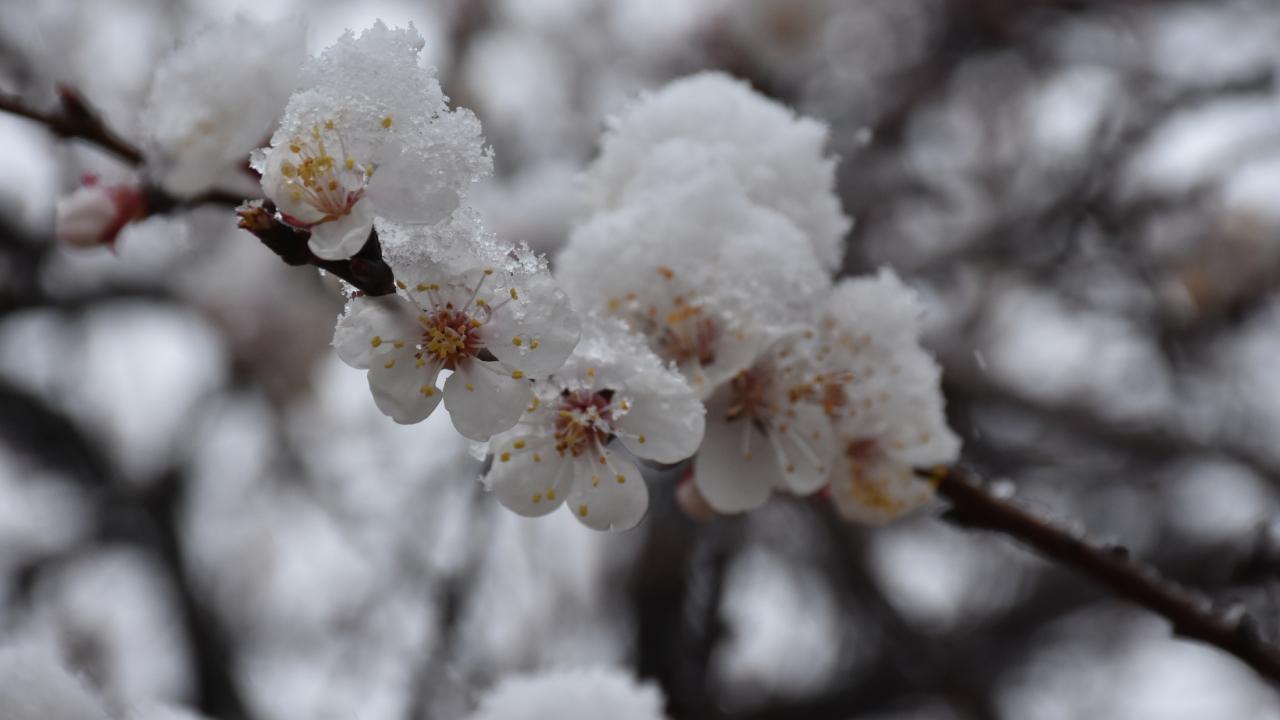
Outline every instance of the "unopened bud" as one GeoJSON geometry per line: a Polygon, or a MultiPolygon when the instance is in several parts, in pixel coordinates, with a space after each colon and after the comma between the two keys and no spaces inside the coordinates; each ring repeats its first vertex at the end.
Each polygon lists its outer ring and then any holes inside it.
{"type": "Polygon", "coordinates": [[[146,202],[144,193],[139,187],[130,185],[102,186],[92,177],[86,177],[83,185],[57,201],[55,223],[55,236],[59,242],[78,247],[90,247],[100,245],[113,246],[123,226],[146,216],[146,202]]]}

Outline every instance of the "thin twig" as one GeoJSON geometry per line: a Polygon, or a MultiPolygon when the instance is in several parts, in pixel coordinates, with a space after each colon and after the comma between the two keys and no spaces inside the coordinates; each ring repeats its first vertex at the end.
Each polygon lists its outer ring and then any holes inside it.
{"type": "Polygon", "coordinates": [[[1135,562],[1123,548],[1095,546],[984,488],[976,474],[969,470],[952,468],[929,475],[938,483],[938,492],[952,503],[952,519],[963,525],[1003,533],[1027,545],[1056,562],[1091,578],[1114,593],[1158,614],[1171,622],[1176,635],[1211,645],[1238,658],[1264,677],[1274,682],[1280,682],[1280,649],[1262,638],[1255,620],[1246,613],[1224,613],[1215,609],[1208,599],[1163,577],[1152,568],[1135,562]]]}
{"type": "Polygon", "coordinates": [[[144,159],[142,151],[112,131],[91,108],[80,94],[68,88],[60,87],[58,91],[61,107],[53,111],[40,111],[28,105],[17,95],[0,94],[0,110],[23,117],[43,125],[49,130],[60,137],[81,139],[116,155],[132,165],[140,165],[144,159]]]}
{"type": "MultiPolygon", "coordinates": [[[[57,110],[44,111],[31,107],[19,96],[0,93],[0,110],[38,123],[59,137],[80,139],[117,156],[132,166],[141,166],[145,159],[142,150],[113,131],[79,93],[69,88],[60,87],[58,91],[60,106],[57,110]]],[[[238,206],[244,198],[223,191],[211,190],[191,198],[177,198],[156,187],[147,187],[147,214],[157,214],[209,204],[238,206]]]]}
{"type": "Polygon", "coordinates": [[[344,260],[325,260],[314,254],[308,244],[310,232],[288,226],[279,217],[273,204],[269,201],[246,203],[237,210],[240,228],[250,232],[287,264],[295,266],[310,265],[335,275],[369,296],[387,295],[396,292],[396,282],[392,271],[382,256],[381,246],[376,230],[371,230],[365,245],[351,258],[344,260]]]}
{"type": "MultiPolygon", "coordinates": [[[[364,247],[350,259],[335,261],[319,258],[307,248],[308,232],[291,228],[275,218],[274,207],[247,207],[240,210],[241,227],[252,233],[289,265],[310,265],[334,274],[368,295],[383,295],[395,292],[394,276],[382,256],[377,234],[372,232],[364,247]]],[[[59,88],[60,110],[47,112],[34,109],[17,96],[0,93],[0,110],[38,122],[59,136],[82,139],[115,154],[132,165],[139,166],[145,161],[142,151],[112,131],[80,95],[69,88],[59,88]]],[[[175,197],[157,186],[148,185],[144,187],[147,216],[212,204],[239,208],[243,203],[244,197],[215,189],[189,198],[175,197]]]]}

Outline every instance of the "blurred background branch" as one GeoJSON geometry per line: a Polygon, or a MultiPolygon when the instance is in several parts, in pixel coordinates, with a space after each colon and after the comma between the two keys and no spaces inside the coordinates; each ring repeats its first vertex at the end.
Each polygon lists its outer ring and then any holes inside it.
{"type": "Polygon", "coordinates": [[[1271,0],[1124,2],[953,0],[662,3],[485,1],[212,3],[206,0],[55,0],[0,6],[0,111],[0,137],[9,158],[0,180],[0,641],[52,645],[120,708],[155,699],[185,702],[218,719],[463,718],[482,689],[509,673],[558,665],[624,664],[661,685],[673,718],[1027,719],[1269,717],[1280,711],[1274,688],[1219,652],[1169,638],[1167,622],[986,534],[938,521],[930,513],[872,532],[840,524],[825,500],[782,501],[748,517],[693,523],[673,505],[674,477],[656,479],[649,519],[632,534],[588,541],[571,519],[529,523],[506,515],[475,488],[476,463],[447,426],[396,427],[370,407],[365,379],[332,359],[331,324],[343,301],[332,278],[287,266],[233,227],[241,193],[152,200],[157,214],[124,229],[114,251],[67,249],[51,237],[54,203],[88,174],[137,183],[151,70],[190,31],[238,12],[294,32],[303,13],[312,50],[377,16],[418,25],[453,104],[475,108],[494,147],[498,176],[474,190],[487,228],[554,253],[575,218],[576,176],[594,154],[603,123],[633,95],[700,68],[724,68],[830,126],[845,210],[856,219],[846,273],[890,265],[921,291],[953,425],[965,438],[965,463],[990,483],[956,507],[974,525],[1004,524],[1018,508],[1098,546],[1122,546],[1209,603],[1223,644],[1280,639],[1280,391],[1274,369],[1280,350],[1280,91],[1280,12],[1271,0]],[[1257,624],[1225,638],[1245,616],[1257,624]]]}

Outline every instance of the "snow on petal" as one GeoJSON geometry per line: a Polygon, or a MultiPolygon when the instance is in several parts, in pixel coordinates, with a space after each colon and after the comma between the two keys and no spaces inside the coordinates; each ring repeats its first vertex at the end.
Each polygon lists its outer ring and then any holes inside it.
{"type": "Polygon", "coordinates": [[[643,335],[660,358],[675,363],[703,397],[749,364],[764,342],[776,329],[808,315],[830,285],[830,279],[789,219],[773,211],[750,203],[725,167],[691,167],[686,173],[621,207],[595,216],[576,228],[558,258],[557,275],[577,307],[615,316],[643,335]]]}
{"type": "Polygon", "coordinates": [[[467,437],[481,442],[514,426],[532,397],[529,383],[558,369],[578,339],[579,321],[551,280],[544,259],[532,255],[526,247],[505,245],[485,233],[468,210],[438,227],[427,228],[378,223],[384,255],[398,278],[395,299],[357,299],[335,330],[335,344],[349,365],[371,367],[370,372],[395,377],[395,381],[381,383],[379,407],[402,423],[424,418],[439,398],[428,392],[441,369],[454,373],[446,382],[443,397],[456,428],[467,437]],[[400,368],[378,369],[383,352],[372,338],[393,339],[400,368]],[[537,361],[510,352],[516,338],[531,348],[537,361]],[[372,311],[373,306],[395,309],[396,318],[372,311]],[[409,395],[396,401],[387,395],[395,390],[409,395]],[[415,396],[422,389],[430,403],[415,396]],[[410,379],[415,371],[420,379],[416,386],[410,379]],[[532,286],[541,292],[526,292],[532,286]]]}
{"type": "Polygon", "coordinates": [[[267,24],[240,17],[208,27],[188,39],[158,64],[141,118],[147,164],[164,189],[179,197],[189,197],[215,187],[238,188],[250,183],[250,176],[244,172],[244,161],[278,121],[295,86],[305,57],[305,25],[295,20],[267,24]],[[252,101],[246,102],[246,93],[251,93],[252,101]]]}
{"type": "Polygon", "coordinates": [[[932,487],[915,477],[914,469],[955,462],[959,455],[960,441],[947,424],[938,365],[919,344],[919,313],[914,293],[887,269],[874,276],[847,280],[835,287],[821,314],[823,363],[839,371],[827,374],[828,379],[840,377],[820,393],[834,401],[827,405],[840,437],[842,448],[840,464],[832,479],[832,494],[845,516],[858,522],[883,523],[924,504],[932,494],[932,487]]]}
{"type": "Polygon", "coordinates": [[[299,90],[290,99],[269,148],[255,155],[252,165],[262,173],[263,191],[283,212],[285,221],[323,237],[313,243],[313,250],[327,258],[348,257],[360,248],[356,243],[357,228],[378,217],[402,223],[434,225],[451,217],[475,180],[491,172],[492,160],[484,146],[478,120],[468,109],[449,109],[433,70],[423,68],[417,60],[424,41],[415,29],[390,29],[380,21],[357,37],[349,33],[304,66],[299,90]],[[359,212],[366,216],[340,229],[323,229],[359,212]],[[385,167],[387,177],[376,178],[385,167]]]}
{"type": "Polygon", "coordinates": [[[601,154],[585,175],[588,201],[595,210],[609,210],[631,204],[636,196],[646,194],[669,181],[680,159],[701,166],[714,162],[726,165],[752,203],[785,216],[799,230],[803,241],[828,271],[837,267],[844,253],[844,238],[851,225],[835,193],[835,160],[824,154],[829,129],[822,122],[796,116],[791,110],[752,90],[748,84],[721,73],[705,72],[674,81],[660,90],[642,97],[613,121],[603,140],[601,154]]]}
{"type": "MultiPolygon", "coordinates": [[[[568,508],[589,528],[618,531],[632,528],[643,516],[648,504],[648,491],[635,464],[613,452],[612,443],[621,437],[642,445],[638,436],[622,426],[631,411],[650,406],[669,409],[672,428],[684,428],[685,438],[669,437],[663,455],[675,462],[686,457],[701,443],[703,408],[679,374],[662,363],[638,336],[631,335],[619,321],[590,316],[584,319],[582,337],[569,360],[555,374],[533,385],[535,396],[519,423],[511,430],[493,438],[490,444],[496,457],[485,484],[493,489],[500,482],[511,483],[512,464],[527,469],[539,462],[566,466],[564,479],[572,499],[568,508]],[[684,448],[684,456],[673,448],[684,448]]],[[[533,499],[515,498],[528,508],[533,499]]],[[[523,484],[519,489],[527,496],[531,488],[523,484]]],[[[551,471],[538,469],[543,477],[551,471]]]]}

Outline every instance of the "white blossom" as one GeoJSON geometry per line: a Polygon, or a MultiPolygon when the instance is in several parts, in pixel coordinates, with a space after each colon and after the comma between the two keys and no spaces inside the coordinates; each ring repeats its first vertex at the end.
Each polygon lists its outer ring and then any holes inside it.
{"type": "Polygon", "coordinates": [[[749,365],[777,331],[795,319],[809,316],[830,281],[795,227],[785,216],[746,201],[725,164],[698,165],[672,145],[661,152],[672,152],[667,162],[654,164],[653,172],[670,173],[666,180],[654,183],[652,192],[633,197],[629,205],[597,215],[576,229],[558,258],[557,276],[578,307],[618,317],[648,340],[651,348],[663,359],[675,363],[702,397],[749,365]]]}
{"type": "Polygon", "coordinates": [[[956,461],[961,443],[946,423],[938,363],[919,345],[919,312],[914,294],[887,268],[875,276],[843,281],[833,290],[821,320],[826,348],[820,352],[825,363],[840,367],[845,375],[828,374],[824,395],[828,400],[829,414],[836,420],[842,446],[831,482],[831,495],[841,513],[851,521],[880,526],[929,502],[934,490],[927,481],[917,478],[913,470],[956,461]]]}
{"type": "MultiPolygon", "coordinates": [[[[751,203],[776,211],[791,221],[827,270],[837,267],[843,257],[845,236],[851,225],[834,193],[835,160],[823,154],[829,128],[816,120],[796,116],[791,110],[753,91],[747,84],[720,73],[702,73],[675,81],[643,98],[612,122],[602,142],[602,153],[587,173],[584,186],[593,207],[603,210],[629,205],[636,194],[648,194],[662,177],[646,171],[646,167],[661,166],[677,155],[695,158],[699,164],[725,162],[751,203]]],[[[777,243],[792,242],[787,238],[779,238],[777,243]]]]}
{"type": "Polygon", "coordinates": [[[695,460],[694,482],[699,492],[716,511],[730,513],[752,509],[764,503],[775,488],[801,495],[812,494],[826,485],[838,450],[837,436],[820,400],[811,390],[814,373],[810,343],[816,336],[811,329],[796,329],[780,337],[750,365],[718,389],[707,402],[707,437],[695,460]]]}
{"type": "Polygon", "coordinates": [[[518,425],[490,442],[495,459],[483,482],[504,506],[524,516],[542,516],[566,503],[581,523],[598,530],[626,530],[638,524],[648,508],[648,492],[637,464],[615,450],[614,440],[637,458],[671,464],[695,453],[704,433],[704,409],[681,375],[661,362],[643,342],[615,320],[591,318],[584,323],[582,341],[564,366],[545,382],[537,384],[536,393],[518,425]]]}
{"type": "MultiPolygon", "coordinates": [[[[457,430],[469,438],[482,441],[514,425],[532,398],[530,380],[546,377],[562,365],[579,339],[579,322],[563,293],[555,286],[545,265],[524,248],[508,248],[482,237],[462,236],[435,249],[434,254],[397,269],[399,294],[380,297],[356,296],[335,329],[334,346],[341,360],[354,367],[368,369],[369,385],[378,408],[399,423],[415,423],[427,417],[443,399],[457,430]],[[451,371],[441,391],[437,384],[441,370],[451,371]]],[[[394,244],[395,234],[390,227],[386,234],[394,244]]]]}
{"type": "Polygon", "coordinates": [[[133,185],[104,186],[90,175],[80,187],[58,200],[55,215],[55,236],[58,242],[77,247],[91,247],[99,245],[114,245],[119,233],[128,223],[141,218],[146,214],[146,200],[141,190],[133,185]]]}
{"type": "Polygon", "coordinates": [[[664,720],[663,698],[659,689],[651,684],[640,684],[628,673],[613,667],[549,671],[537,674],[506,678],[484,695],[470,720],[664,720]]]}
{"type": "Polygon", "coordinates": [[[296,86],[305,54],[305,27],[300,21],[261,23],[239,18],[208,28],[187,40],[158,65],[142,117],[147,163],[159,184],[177,196],[193,196],[216,185],[236,187],[251,179],[244,165],[249,153],[266,139],[284,110],[287,99],[296,86]]]}
{"type": "Polygon", "coordinates": [[[392,30],[379,22],[356,38],[350,32],[304,67],[300,91],[293,95],[269,148],[255,156],[254,165],[262,174],[263,191],[277,206],[285,222],[311,231],[310,249],[326,260],[350,257],[365,244],[376,217],[398,223],[431,225],[446,219],[456,210],[471,183],[491,170],[491,160],[482,145],[479,121],[466,109],[450,110],[433,72],[418,65],[423,39],[413,28],[392,30]]]}

